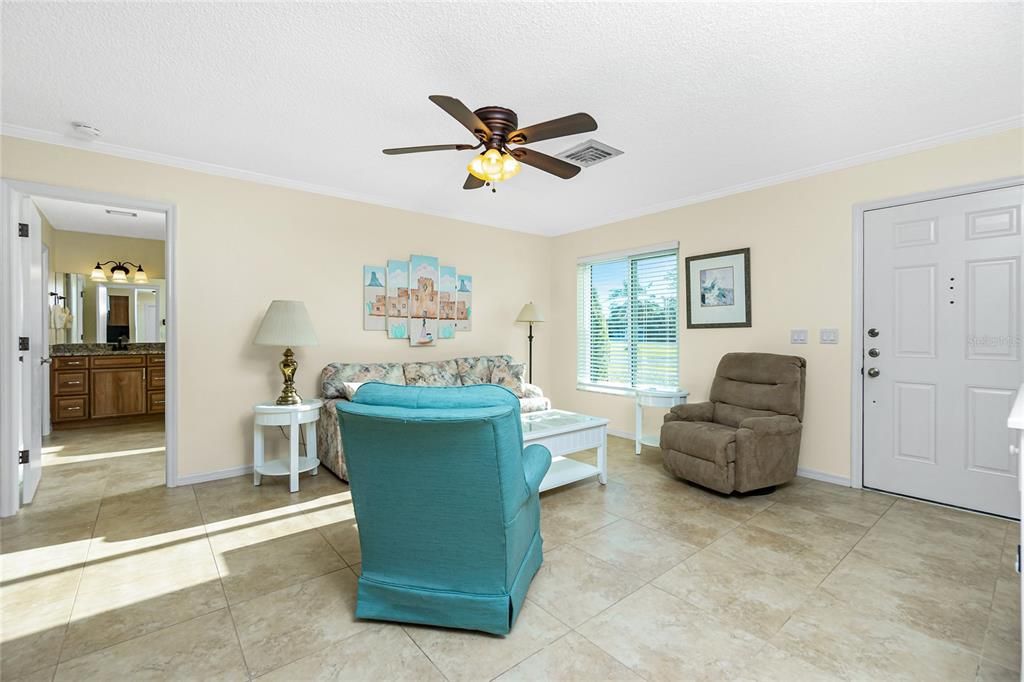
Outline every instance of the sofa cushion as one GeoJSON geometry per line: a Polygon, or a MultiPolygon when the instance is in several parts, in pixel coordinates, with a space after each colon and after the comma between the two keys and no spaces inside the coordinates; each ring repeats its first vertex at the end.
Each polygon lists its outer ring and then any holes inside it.
{"type": "Polygon", "coordinates": [[[486,357],[474,357],[458,358],[456,361],[458,369],[458,374],[462,385],[473,385],[490,383],[491,375],[491,361],[486,357]]]}
{"type": "Polygon", "coordinates": [[[503,362],[497,362],[492,369],[491,376],[491,383],[507,388],[520,398],[524,397],[524,385],[525,365],[503,362]]]}
{"type": "Polygon", "coordinates": [[[661,448],[683,453],[722,466],[735,460],[735,451],[736,429],[722,424],[706,422],[671,421],[664,424],[661,431],[661,448]]]}
{"type": "Polygon", "coordinates": [[[323,370],[321,374],[321,394],[325,399],[348,398],[346,384],[361,383],[372,381],[392,384],[405,385],[405,378],[402,365],[398,363],[330,363],[323,370]]]}
{"type": "Polygon", "coordinates": [[[453,360],[446,361],[424,362],[413,362],[404,364],[405,384],[412,386],[456,386],[460,385],[457,363],[453,360]]]}

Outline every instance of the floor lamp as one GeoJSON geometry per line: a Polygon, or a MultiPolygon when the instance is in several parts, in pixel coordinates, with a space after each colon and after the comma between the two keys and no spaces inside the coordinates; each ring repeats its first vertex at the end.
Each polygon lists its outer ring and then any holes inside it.
{"type": "Polygon", "coordinates": [[[532,384],[532,370],[533,366],[532,359],[532,345],[534,337],[532,330],[533,324],[544,322],[544,318],[532,301],[523,306],[516,320],[518,322],[522,322],[529,323],[529,333],[528,337],[529,343],[528,382],[532,384]]]}

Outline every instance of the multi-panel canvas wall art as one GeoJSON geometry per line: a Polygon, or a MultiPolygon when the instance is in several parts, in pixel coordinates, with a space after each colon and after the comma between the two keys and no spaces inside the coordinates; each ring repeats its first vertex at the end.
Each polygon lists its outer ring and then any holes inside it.
{"type": "Polygon", "coordinates": [[[410,345],[423,346],[436,343],[439,311],[439,258],[430,256],[412,255],[409,262],[409,337],[410,345]]]}
{"type": "Polygon", "coordinates": [[[456,330],[456,303],[457,275],[455,266],[440,266],[440,302],[438,332],[438,339],[449,339],[454,338],[456,330]]]}
{"type": "Polygon", "coordinates": [[[386,296],[385,283],[386,279],[385,268],[381,266],[363,266],[363,275],[364,330],[380,331],[386,329],[386,296]]]}
{"type": "Polygon", "coordinates": [[[404,339],[409,338],[409,261],[401,260],[388,260],[386,271],[386,289],[387,293],[386,308],[386,326],[388,338],[404,339]]]}
{"type": "Polygon", "coordinates": [[[435,346],[437,339],[453,339],[458,330],[469,331],[472,325],[472,276],[458,273],[456,266],[440,266],[438,257],[412,254],[409,260],[386,260],[386,267],[363,265],[363,317],[365,330],[385,330],[388,338],[407,339],[412,346],[435,346]]]}
{"type": "Polygon", "coordinates": [[[472,328],[473,308],[472,303],[472,293],[473,285],[471,276],[464,274],[458,274],[457,279],[456,302],[456,329],[459,331],[470,331],[472,328]]]}

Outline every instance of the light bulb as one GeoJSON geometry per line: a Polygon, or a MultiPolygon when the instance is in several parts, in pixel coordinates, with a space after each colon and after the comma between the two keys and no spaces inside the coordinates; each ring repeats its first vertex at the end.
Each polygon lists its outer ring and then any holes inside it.
{"type": "Polygon", "coordinates": [[[502,158],[502,175],[501,179],[505,180],[514,176],[521,170],[521,165],[517,159],[506,153],[502,158]]]}

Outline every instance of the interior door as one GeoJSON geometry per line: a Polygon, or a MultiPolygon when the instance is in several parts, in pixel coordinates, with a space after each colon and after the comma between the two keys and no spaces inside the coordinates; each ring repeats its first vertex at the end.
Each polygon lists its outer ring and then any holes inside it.
{"type": "Polygon", "coordinates": [[[868,211],[864,217],[864,366],[863,481],[869,487],[1019,519],[1018,461],[1011,451],[1011,435],[1005,424],[1024,373],[1021,332],[1022,186],[868,211]]]}
{"type": "Polygon", "coordinates": [[[14,193],[13,202],[16,208],[19,234],[27,230],[27,236],[19,236],[19,253],[15,253],[18,270],[15,310],[15,324],[20,339],[27,339],[27,348],[19,345],[19,361],[21,400],[16,408],[19,413],[19,452],[28,452],[27,461],[18,463],[22,505],[27,504],[34,498],[42,473],[42,405],[44,398],[44,376],[42,358],[45,354],[47,340],[41,335],[44,328],[41,225],[39,213],[27,195],[14,193]]]}

